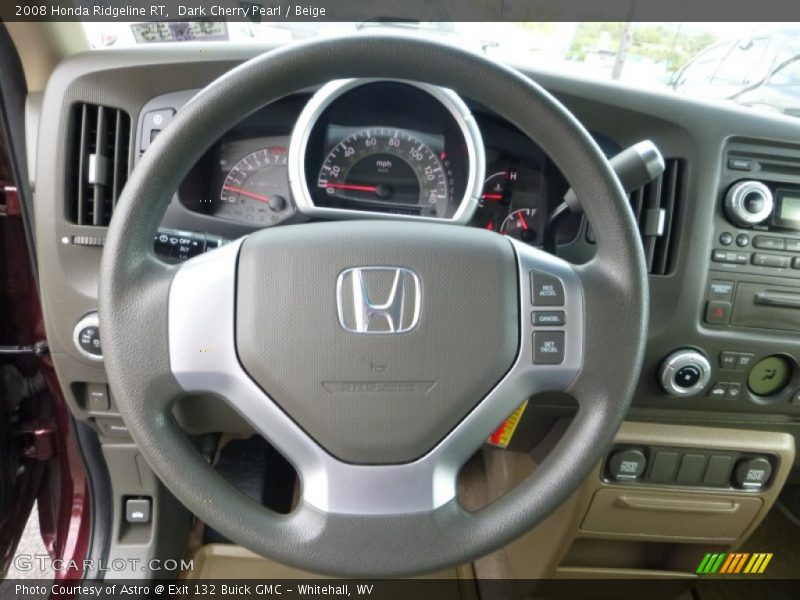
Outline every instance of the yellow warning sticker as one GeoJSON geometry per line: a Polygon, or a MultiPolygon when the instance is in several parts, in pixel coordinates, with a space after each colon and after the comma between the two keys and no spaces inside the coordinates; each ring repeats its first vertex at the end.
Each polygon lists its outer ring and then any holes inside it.
{"type": "Polygon", "coordinates": [[[486,441],[491,445],[501,448],[506,448],[509,444],[527,406],[528,401],[526,399],[492,434],[486,441]]]}

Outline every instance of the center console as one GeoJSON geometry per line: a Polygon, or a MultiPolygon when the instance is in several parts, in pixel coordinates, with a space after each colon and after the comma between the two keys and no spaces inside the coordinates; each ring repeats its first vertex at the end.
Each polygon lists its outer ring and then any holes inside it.
{"type": "Polygon", "coordinates": [[[800,331],[800,162],[794,154],[777,146],[768,147],[742,140],[731,143],[724,151],[714,218],[713,243],[707,259],[707,277],[703,294],[702,313],[698,316],[707,340],[714,340],[701,346],[675,349],[661,362],[657,380],[664,392],[675,398],[698,397],[708,400],[749,401],[749,406],[800,406],[800,368],[791,344],[757,343],[761,338],[777,341],[784,336],[792,337],[800,331]]]}

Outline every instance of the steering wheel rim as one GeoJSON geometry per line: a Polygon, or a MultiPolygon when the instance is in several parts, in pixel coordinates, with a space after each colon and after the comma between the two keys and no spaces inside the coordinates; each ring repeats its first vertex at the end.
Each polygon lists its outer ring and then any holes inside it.
{"type": "MultiPolygon", "coordinates": [[[[102,264],[99,309],[107,372],[119,409],[144,457],[164,483],[194,514],[231,539],[259,553],[313,572],[359,576],[400,576],[426,572],[466,562],[501,547],[540,522],[562,503],[590,472],[612,440],[630,404],[643,358],[647,319],[647,276],[638,233],[622,187],[596,144],[576,119],[541,87],[514,70],[445,44],[396,35],[371,35],[316,41],[284,48],[256,57],[218,79],[186,105],[144,155],[124,189],[107,235],[102,264]],[[290,515],[273,514],[231,487],[202,460],[171,417],[172,404],[187,393],[173,370],[175,339],[170,347],[170,294],[181,268],[164,264],[153,255],[152,240],[164,210],[182,178],[208,147],[246,115],[287,94],[333,80],[355,77],[405,79],[451,88],[495,110],[543,148],[572,184],[597,235],[597,252],[592,262],[572,269],[578,295],[582,294],[580,366],[562,387],[578,400],[580,408],[572,424],[536,472],[500,499],[472,514],[464,510],[454,498],[425,510],[391,514],[337,513],[304,500],[290,515]],[[599,341],[614,344],[613,352],[586,352],[586,344],[599,341]]],[[[551,265],[540,253],[518,246],[514,248],[521,266],[527,258],[546,269],[551,265]]],[[[521,307],[520,315],[529,323],[530,305],[521,307]]]]}

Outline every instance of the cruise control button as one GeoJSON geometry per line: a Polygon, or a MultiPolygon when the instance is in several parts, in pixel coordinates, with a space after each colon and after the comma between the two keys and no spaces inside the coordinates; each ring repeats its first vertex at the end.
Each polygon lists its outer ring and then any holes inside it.
{"type": "Polygon", "coordinates": [[[564,358],[564,341],[565,335],[563,331],[540,331],[532,333],[533,347],[533,364],[550,365],[559,364],[563,362],[564,358]]]}
{"type": "Polygon", "coordinates": [[[565,311],[534,311],[532,314],[532,324],[536,326],[563,326],[565,323],[565,311]]]}
{"type": "Polygon", "coordinates": [[[531,272],[531,296],[533,305],[550,306],[564,306],[565,296],[562,282],[556,277],[548,274],[537,272],[531,272]]]}

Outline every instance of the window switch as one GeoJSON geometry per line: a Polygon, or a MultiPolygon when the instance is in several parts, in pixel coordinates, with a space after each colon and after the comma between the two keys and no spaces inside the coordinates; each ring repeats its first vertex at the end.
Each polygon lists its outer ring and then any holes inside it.
{"type": "Polygon", "coordinates": [[[142,524],[149,523],[151,519],[151,498],[127,498],[125,501],[125,519],[127,523],[136,524],[142,524]]]}

